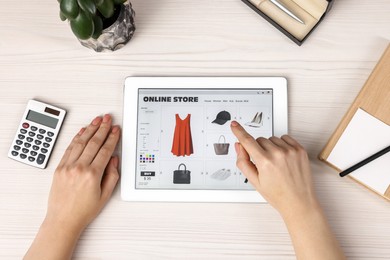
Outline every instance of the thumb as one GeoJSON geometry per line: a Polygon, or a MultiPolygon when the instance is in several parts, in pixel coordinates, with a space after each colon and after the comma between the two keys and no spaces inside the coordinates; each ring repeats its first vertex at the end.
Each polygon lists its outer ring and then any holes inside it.
{"type": "Polygon", "coordinates": [[[118,168],[119,162],[119,158],[116,156],[111,158],[105,170],[104,177],[103,175],[101,186],[101,198],[104,204],[106,204],[109,199],[110,198],[119,178],[118,168]]]}

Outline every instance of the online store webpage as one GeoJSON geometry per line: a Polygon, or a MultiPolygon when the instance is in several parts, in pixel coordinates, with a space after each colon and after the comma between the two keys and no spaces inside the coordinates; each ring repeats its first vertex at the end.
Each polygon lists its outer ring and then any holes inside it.
{"type": "Polygon", "coordinates": [[[252,190],[252,187],[236,166],[236,154],[234,146],[237,140],[230,130],[230,124],[232,120],[236,120],[252,135],[256,137],[262,136],[267,138],[273,136],[273,113],[272,108],[273,96],[272,89],[139,89],[138,98],[136,178],[135,184],[137,189],[203,189],[214,190],[218,189],[231,190],[252,190]]]}

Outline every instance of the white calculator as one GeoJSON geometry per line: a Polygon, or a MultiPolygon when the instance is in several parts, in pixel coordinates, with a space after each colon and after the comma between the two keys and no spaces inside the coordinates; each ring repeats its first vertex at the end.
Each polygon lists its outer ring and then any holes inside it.
{"type": "Polygon", "coordinates": [[[34,100],[30,100],[28,103],[25,111],[9,151],[8,156],[9,157],[20,162],[33,166],[44,169],[46,166],[66,114],[66,111],[57,107],[34,100]]]}

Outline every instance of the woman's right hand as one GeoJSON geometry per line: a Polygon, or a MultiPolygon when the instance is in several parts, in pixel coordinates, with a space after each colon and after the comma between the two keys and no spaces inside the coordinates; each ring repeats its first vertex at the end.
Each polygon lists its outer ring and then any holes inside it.
{"type": "Polygon", "coordinates": [[[292,214],[296,214],[298,210],[304,212],[312,209],[318,206],[317,200],[313,188],[309,160],[306,152],[302,146],[290,136],[285,135],[280,138],[276,137],[272,137],[268,139],[260,137],[256,139],[246,132],[244,128],[235,121],[231,122],[231,128],[239,143],[235,144],[237,155],[237,166],[261,195],[275,208],[278,210],[283,217],[288,217],[292,214]]]}
{"type": "Polygon", "coordinates": [[[300,144],[288,135],[285,135],[280,138],[272,137],[268,139],[264,138],[254,138],[246,132],[244,128],[236,122],[234,120],[231,124],[231,129],[239,141],[235,146],[237,153],[237,166],[255,188],[273,207],[279,211],[285,222],[289,231],[294,247],[298,259],[335,260],[341,260],[345,259],[342,251],[329,226],[315,195],[312,182],[309,160],[306,152],[300,144]]]}

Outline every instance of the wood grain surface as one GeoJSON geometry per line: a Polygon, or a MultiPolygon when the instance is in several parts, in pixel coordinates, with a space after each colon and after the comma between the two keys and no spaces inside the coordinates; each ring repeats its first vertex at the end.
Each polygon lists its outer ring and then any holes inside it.
{"type": "MultiPolygon", "coordinates": [[[[96,53],[81,46],[73,35],[68,24],[60,21],[58,2],[53,0],[31,1],[23,0],[16,2],[0,1],[0,138],[0,259],[20,259],[28,248],[44,216],[53,172],[72,136],[95,116],[112,112],[116,123],[122,124],[122,93],[125,76],[134,75],[179,76],[285,76],[289,83],[289,132],[305,146],[311,156],[315,187],[330,223],[349,259],[388,259],[390,252],[390,209],[388,203],[351,180],[337,177],[337,172],[317,160],[318,155],[357,95],[390,41],[390,1],[336,0],[332,10],[303,46],[298,47],[239,0],[196,1],[182,0],[132,0],[136,15],[137,32],[131,42],[121,50],[113,53],[96,53]],[[68,114],[46,170],[39,170],[8,159],[7,153],[27,102],[32,97],[67,109],[68,114]]],[[[267,204],[153,203],[129,203],[121,201],[118,187],[108,205],[82,236],[73,259],[295,259],[293,248],[287,231],[278,213],[267,204]]]]}

